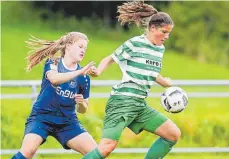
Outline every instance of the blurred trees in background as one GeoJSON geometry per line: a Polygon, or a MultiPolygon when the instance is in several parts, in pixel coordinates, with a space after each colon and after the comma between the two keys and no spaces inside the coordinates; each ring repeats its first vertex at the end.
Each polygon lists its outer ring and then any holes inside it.
{"type": "MultiPolygon", "coordinates": [[[[103,19],[104,25],[106,27],[111,27],[115,25],[116,21],[116,6],[122,3],[119,1],[110,1],[112,2],[106,1],[102,1],[98,3],[97,1],[68,1],[70,2],[62,1],[33,1],[35,2],[31,2],[33,6],[40,8],[46,8],[50,11],[55,13],[58,12],[62,12],[65,17],[74,16],[79,19],[86,18],[84,17],[91,18],[98,18],[103,19]]],[[[42,16],[42,18],[47,19],[53,18],[47,13],[42,16]]]]}
{"type": "MultiPolygon", "coordinates": [[[[124,29],[118,24],[116,17],[117,6],[123,3],[125,1],[67,1],[32,1],[28,2],[2,2],[2,25],[8,25],[12,26],[21,24],[26,25],[34,25],[34,27],[49,27],[54,30],[61,30],[70,31],[75,30],[87,33],[88,34],[98,36],[104,39],[111,40],[118,40],[122,42],[133,36],[141,34],[144,30],[140,30],[133,26],[125,26],[124,29]],[[131,27],[131,30],[126,28],[131,27]]],[[[195,1],[191,2],[185,1],[180,2],[176,1],[159,1],[149,2],[145,2],[151,4],[160,11],[168,12],[175,24],[175,27],[170,36],[170,40],[165,44],[167,49],[190,56],[202,62],[208,62],[215,63],[229,67],[229,2],[224,1],[204,2],[199,2],[195,1]]]]}
{"type": "MultiPolygon", "coordinates": [[[[35,1],[31,2],[33,6],[40,8],[46,8],[52,12],[56,12],[61,11],[64,15],[66,17],[70,16],[74,16],[77,18],[81,19],[85,17],[89,18],[94,17],[100,18],[103,19],[104,25],[106,27],[114,27],[117,22],[116,16],[118,15],[116,13],[118,8],[116,7],[127,1],[76,1],[67,1],[69,2],[63,1],[35,1]]],[[[160,1],[162,2],[146,2],[151,4],[159,10],[160,10],[161,6],[167,5],[170,3],[165,1],[160,1]]],[[[52,18],[47,14],[42,16],[44,17],[42,18],[52,18]]]]}
{"type": "Polygon", "coordinates": [[[178,50],[183,53],[194,57],[203,62],[209,61],[212,62],[229,66],[229,17],[228,19],[229,11],[229,2],[222,1],[220,2],[172,2],[166,10],[171,16],[174,20],[175,24],[175,28],[170,40],[168,42],[173,49],[178,50]]]}

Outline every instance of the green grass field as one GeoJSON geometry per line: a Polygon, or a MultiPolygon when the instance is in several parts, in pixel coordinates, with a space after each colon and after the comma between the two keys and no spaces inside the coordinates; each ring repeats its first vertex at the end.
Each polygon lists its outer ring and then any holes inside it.
{"type": "MultiPolygon", "coordinates": [[[[181,128],[182,132],[182,138],[177,145],[178,147],[197,146],[229,146],[228,143],[229,136],[227,132],[227,128],[229,120],[229,98],[213,98],[209,99],[207,98],[200,99],[190,98],[188,106],[184,112],[177,114],[171,114],[164,111],[160,104],[159,99],[147,99],[149,105],[150,105],[167,116],[177,124],[181,128]],[[217,135],[217,138],[214,137],[217,135]]],[[[31,100],[2,100],[2,140],[2,148],[7,149],[12,148],[16,148],[20,147],[20,143],[23,135],[24,125],[25,120],[28,116],[30,112],[31,108],[31,100]],[[11,140],[13,139],[19,139],[17,140],[11,140]]],[[[107,99],[90,99],[90,108],[86,115],[79,115],[80,120],[87,130],[92,134],[94,138],[98,141],[101,136],[102,130],[102,123],[104,116],[105,105],[107,99]]],[[[120,143],[120,147],[149,147],[156,138],[155,136],[145,132],[137,136],[127,129],[123,134],[120,143]],[[129,137],[128,141],[124,140],[129,137]]],[[[54,138],[50,137],[46,144],[42,145],[42,148],[59,148],[61,147],[54,138]]]]}
{"type": "MultiPolygon", "coordinates": [[[[229,154],[219,153],[212,153],[210,154],[206,153],[203,153],[199,154],[170,154],[163,159],[225,159],[229,158],[229,154]]],[[[37,154],[36,159],[81,159],[81,156],[77,154],[75,155],[70,154],[68,155],[38,155],[37,154]]],[[[144,157],[144,155],[142,154],[113,154],[109,156],[108,159],[143,159],[144,157]]],[[[3,154],[2,159],[7,159],[11,156],[7,155],[4,155],[3,154]]]]}

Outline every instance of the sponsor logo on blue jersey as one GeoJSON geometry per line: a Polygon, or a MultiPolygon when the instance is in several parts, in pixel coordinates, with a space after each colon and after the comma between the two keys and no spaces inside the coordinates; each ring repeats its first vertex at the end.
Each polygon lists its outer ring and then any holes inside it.
{"type": "Polygon", "coordinates": [[[61,87],[58,86],[56,89],[56,93],[61,96],[63,97],[70,98],[70,99],[74,98],[77,93],[75,93],[69,90],[62,90],[61,87]]]}

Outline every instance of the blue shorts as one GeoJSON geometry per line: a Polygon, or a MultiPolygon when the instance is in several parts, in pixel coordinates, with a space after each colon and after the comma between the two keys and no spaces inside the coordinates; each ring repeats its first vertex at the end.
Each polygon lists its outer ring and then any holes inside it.
{"type": "Polygon", "coordinates": [[[57,139],[59,143],[63,146],[64,149],[71,149],[66,145],[69,140],[85,132],[87,132],[79,122],[77,122],[69,124],[61,124],[61,125],[45,123],[40,121],[34,120],[26,123],[26,125],[24,135],[31,133],[37,134],[43,138],[43,140],[42,145],[46,140],[46,139],[49,135],[52,136],[57,139]]]}

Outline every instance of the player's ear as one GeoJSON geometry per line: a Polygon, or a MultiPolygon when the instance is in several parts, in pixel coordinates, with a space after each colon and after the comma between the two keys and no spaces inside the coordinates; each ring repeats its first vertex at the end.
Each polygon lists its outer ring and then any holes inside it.
{"type": "Polygon", "coordinates": [[[155,25],[151,25],[149,29],[149,31],[154,32],[156,30],[156,26],[155,25]]]}
{"type": "Polygon", "coordinates": [[[69,49],[71,45],[72,44],[66,44],[66,50],[70,50],[69,49]]]}

